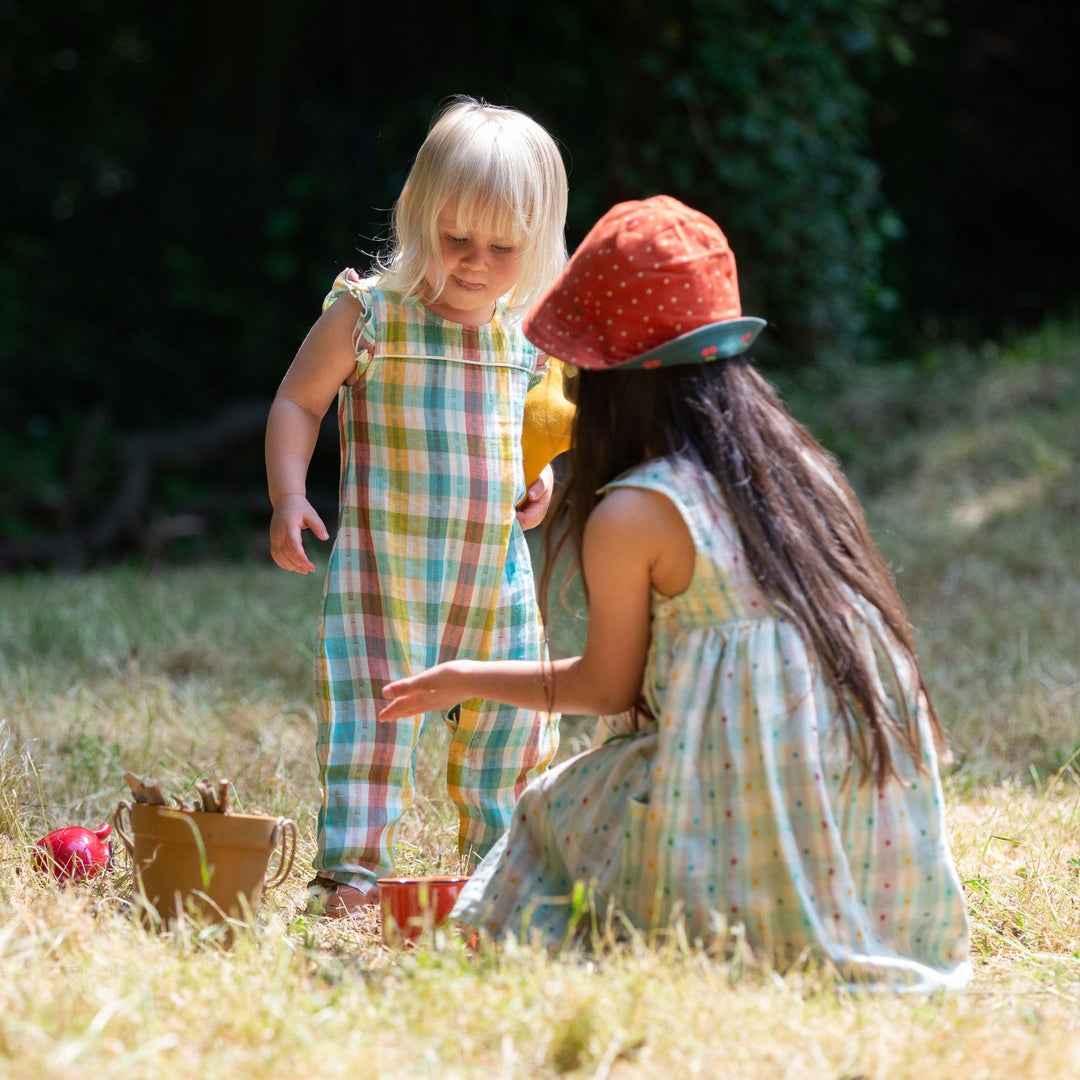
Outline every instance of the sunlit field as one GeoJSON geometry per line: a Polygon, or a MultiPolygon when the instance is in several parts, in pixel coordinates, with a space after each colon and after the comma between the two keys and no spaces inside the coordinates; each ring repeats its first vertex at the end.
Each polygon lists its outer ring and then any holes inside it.
{"type": "MultiPolygon", "coordinates": [[[[302,915],[318,801],[309,664],[322,578],[288,575],[267,564],[114,567],[76,576],[37,574],[0,578],[0,1077],[383,1077],[705,1077],[876,1080],[937,1077],[1054,1079],[1075,1076],[1080,1058],[1080,331],[1051,325],[1041,333],[981,351],[944,350],[916,365],[818,374],[782,385],[792,408],[843,459],[909,606],[932,692],[956,756],[946,778],[952,841],[971,910],[975,979],[969,990],[947,997],[850,996],[817,971],[767,972],[736,947],[719,953],[673,937],[659,943],[598,941],[594,950],[552,956],[531,946],[469,949],[451,932],[408,951],[383,946],[377,914],[335,924],[302,915]],[[236,810],[290,816],[299,827],[299,856],[288,881],[264,897],[255,925],[227,946],[191,924],[158,934],[132,915],[130,864],[122,852],[110,874],[62,890],[34,867],[34,840],[60,825],[102,823],[128,794],[122,775],[129,770],[189,799],[196,779],[229,777],[236,810]]],[[[453,873],[460,869],[440,767],[443,733],[433,728],[423,740],[418,802],[404,822],[399,856],[402,873],[453,873]]],[[[582,621],[563,611],[554,628],[556,648],[570,648],[582,621]]],[[[581,748],[589,722],[567,719],[562,754],[581,748]]]]}

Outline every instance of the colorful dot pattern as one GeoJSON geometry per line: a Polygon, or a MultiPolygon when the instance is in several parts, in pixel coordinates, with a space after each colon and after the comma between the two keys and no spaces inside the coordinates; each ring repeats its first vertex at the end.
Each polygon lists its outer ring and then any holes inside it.
{"type": "MultiPolygon", "coordinates": [[[[462,893],[457,914],[496,935],[536,933],[555,944],[569,931],[574,882],[586,883],[602,912],[611,904],[645,932],[683,918],[692,937],[707,939],[716,926],[742,925],[750,947],[782,969],[805,952],[846,972],[852,982],[921,989],[962,986],[970,979],[968,920],[947,838],[936,758],[929,750],[929,774],[918,774],[911,762],[883,789],[855,782],[833,695],[799,634],[768,604],[751,572],[718,491],[685,464],[668,459],[640,467],[614,484],[659,490],[676,504],[691,530],[699,556],[689,590],[672,600],[655,593],[645,691],[657,721],[633,738],[616,739],[570,760],[526,788],[511,829],[462,893]]],[[[925,707],[916,699],[912,673],[897,652],[879,657],[885,630],[873,610],[864,610],[862,641],[880,671],[891,660],[900,678],[881,682],[887,700],[894,685],[905,686],[927,747],[933,748],[925,707]]]]}

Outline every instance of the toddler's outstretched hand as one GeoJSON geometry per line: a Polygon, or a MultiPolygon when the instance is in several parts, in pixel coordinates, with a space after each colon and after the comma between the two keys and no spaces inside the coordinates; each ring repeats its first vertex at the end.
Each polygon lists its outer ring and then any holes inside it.
{"type": "Polygon", "coordinates": [[[307,556],[302,543],[302,531],[309,528],[318,539],[327,540],[329,535],[323,522],[306,497],[299,495],[287,495],[280,498],[274,509],[270,527],[271,554],[276,564],[283,569],[303,574],[315,571],[316,567],[307,556]]]}

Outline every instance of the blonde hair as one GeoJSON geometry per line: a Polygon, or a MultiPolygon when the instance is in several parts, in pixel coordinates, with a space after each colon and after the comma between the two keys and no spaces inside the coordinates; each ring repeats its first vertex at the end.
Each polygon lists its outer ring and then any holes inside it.
{"type": "Polygon", "coordinates": [[[524,247],[518,279],[507,300],[511,314],[522,315],[561,272],[567,257],[564,229],[567,204],[567,180],[564,164],[554,140],[542,126],[520,111],[461,96],[455,98],[438,113],[416,157],[391,217],[390,253],[378,264],[382,286],[416,297],[428,290],[427,275],[432,264],[436,268],[435,299],[445,285],[438,226],[439,215],[448,202],[456,197],[461,226],[514,240],[524,247]]]}

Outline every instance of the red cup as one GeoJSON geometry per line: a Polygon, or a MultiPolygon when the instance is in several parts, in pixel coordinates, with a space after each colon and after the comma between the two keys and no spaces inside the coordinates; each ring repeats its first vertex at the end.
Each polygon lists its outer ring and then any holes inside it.
{"type": "Polygon", "coordinates": [[[388,945],[397,946],[419,939],[427,932],[446,923],[457,898],[468,878],[447,876],[425,876],[421,877],[379,878],[383,941],[388,945]]]}

